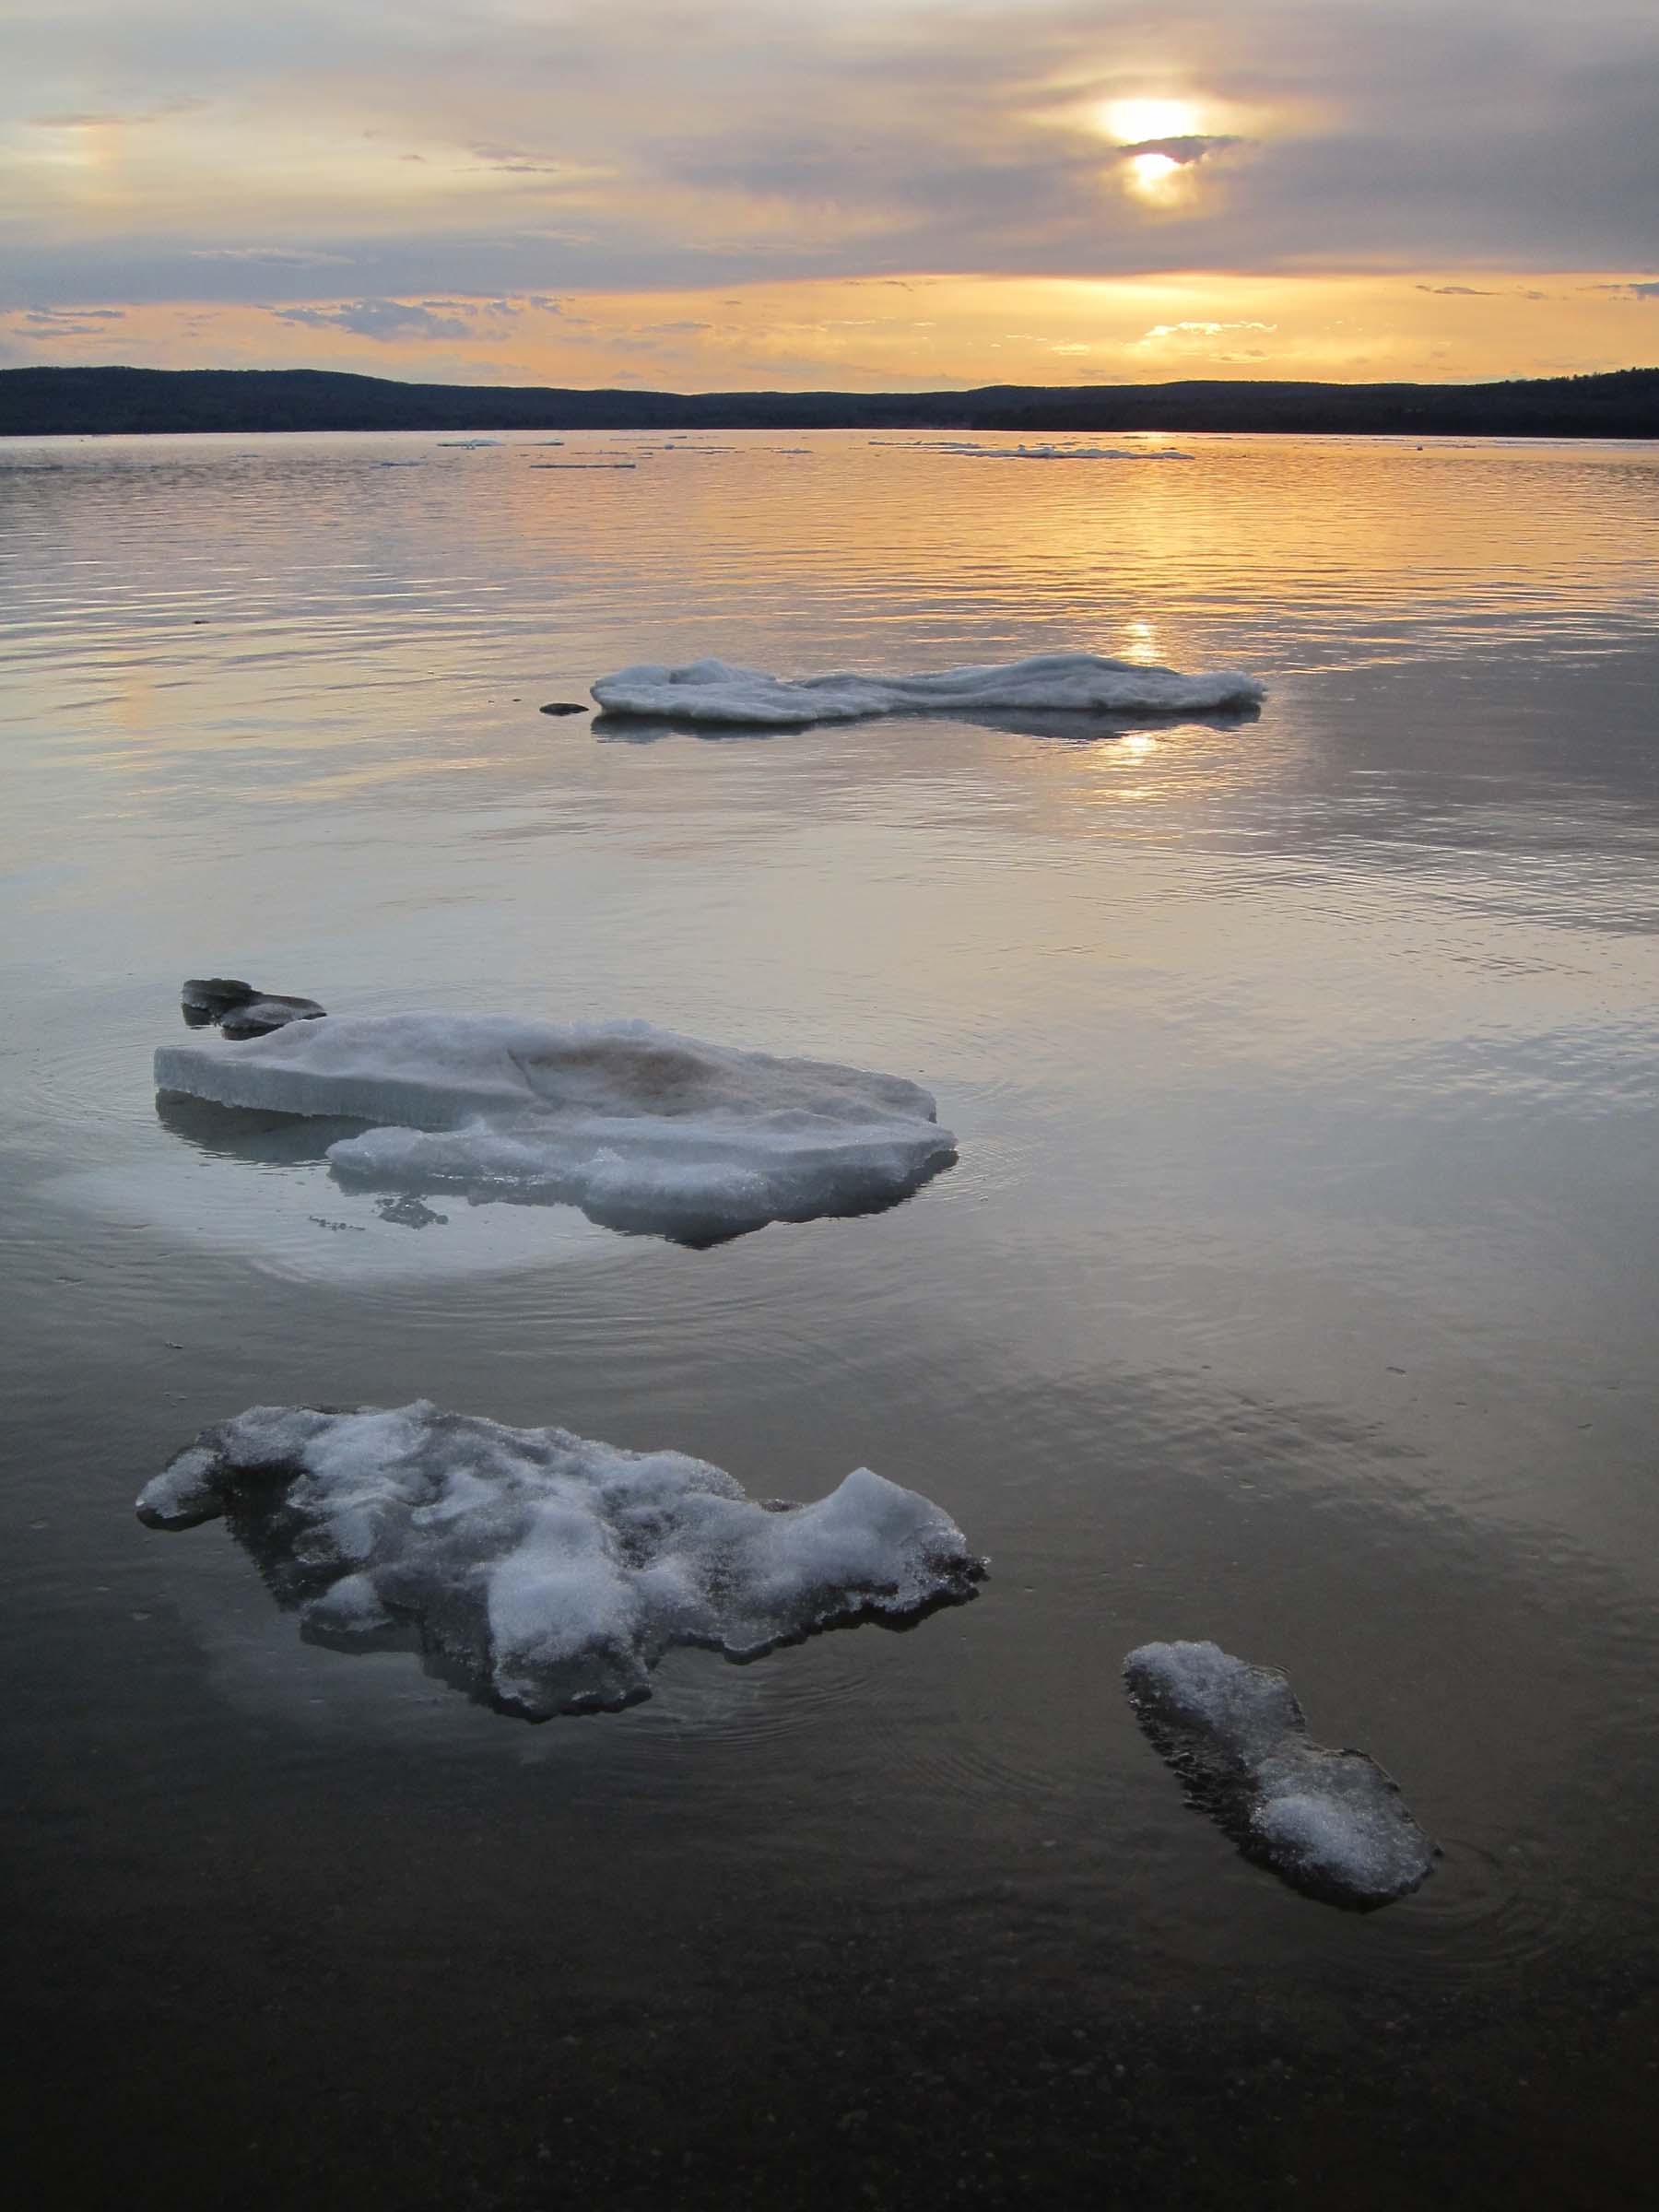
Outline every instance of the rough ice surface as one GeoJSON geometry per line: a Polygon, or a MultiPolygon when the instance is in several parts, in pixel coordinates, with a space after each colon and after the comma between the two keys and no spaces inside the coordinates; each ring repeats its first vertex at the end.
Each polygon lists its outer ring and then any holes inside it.
{"type": "Polygon", "coordinates": [[[937,1125],[934,1098],[912,1081],[831,1063],[783,1058],[700,1042],[637,1021],[551,1027],[503,1017],[415,1013],[324,1018],[237,1043],[209,1036],[156,1052],[157,1089],[265,1112],[362,1120],[377,1126],[333,1144],[326,1154],[338,1178],[393,1191],[453,1190],[477,1198],[571,1203],[606,1225],[701,1242],[783,1220],[873,1210],[902,1198],[954,1158],[954,1137],[937,1125]]]}
{"type": "Polygon", "coordinates": [[[744,1661],[821,1630],[871,1617],[896,1622],[970,1595],[984,1567],[950,1517],[924,1499],[862,1467],[809,1506],[755,1500],[723,1469],[674,1452],[631,1453],[555,1428],[517,1429],[418,1402],[393,1410],[258,1406],[205,1431],[139,1494],[137,1514],[148,1525],[174,1530],[225,1516],[281,1604],[299,1610],[303,1635],[330,1643],[414,1641],[434,1669],[493,1705],[532,1718],[625,1706],[649,1695],[650,1671],[673,1645],[702,1645],[744,1661]]]}
{"type": "Polygon", "coordinates": [[[1019,711],[1198,712],[1257,705],[1266,688],[1255,677],[1232,670],[1189,677],[1170,669],[1078,653],[1043,655],[1004,665],[965,665],[926,675],[830,674],[793,680],[710,659],[677,666],[644,663],[605,677],[592,686],[594,699],[609,714],[774,727],[896,714],[950,714],[953,711],[1007,710],[1019,711]]]}
{"type": "Polygon", "coordinates": [[[1130,1699],[1150,1740],[1187,1783],[1194,1800],[1212,1815],[1245,1854],[1268,1865],[1292,1887],[1325,1901],[1360,1910],[1374,1909],[1415,1889],[1430,1873],[1438,1852],[1405,1806],[1396,1785],[1372,1759],[1356,1749],[1328,1750],[1310,1739],[1304,1716],[1284,1674],[1230,1656],[1212,1641],[1150,1642],[1130,1653],[1123,1665],[1130,1699]]]}

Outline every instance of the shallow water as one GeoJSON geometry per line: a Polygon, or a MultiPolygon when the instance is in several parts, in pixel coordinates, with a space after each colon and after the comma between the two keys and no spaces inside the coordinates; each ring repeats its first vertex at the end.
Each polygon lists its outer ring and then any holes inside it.
{"type": "Polygon", "coordinates": [[[1063,2201],[1250,2204],[1335,2188],[1346,2203],[1609,2203],[1643,2173],[1653,2056],[1655,1434],[1659,449],[1190,438],[1191,464],[999,465],[897,439],[571,436],[556,471],[534,438],[468,451],[429,436],[11,441],[0,453],[4,1239],[10,1279],[6,1721],[25,2057],[11,2083],[72,2188],[170,2204],[286,2205],[314,2185],[373,2205],[1063,2201]],[[397,1653],[355,1658],[303,1643],[224,1532],[147,1533],[131,1497],[195,1429],[256,1402],[397,1403],[412,1397],[714,1459],[757,1494],[815,1497],[862,1461],[943,1504],[994,1564],[979,1599],[896,1637],[865,1626],[738,1668],[682,1653],[629,1713],[532,1728],[479,1708],[397,1653]],[[571,1210],[434,1199],[429,1223],[329,1179],[321,1126],[156,1109],[149,1053],[179,1035],[179,979],[230,972],[348,1012],[432,1006],[560,1018],[638,1015],[717,1040],[878,1066],[925,1083],[962,1145],[958,1166],[878,1218],[778,1226],[706,1252],[613,1234],[571,1210]],[[1380,1759],[1445,1855],[1421,1892],[1367,1918],[1298,1898],[1186,1808],[1121,1694],[1120,1659],[1146,1640],[1203,1637],[1288,1672],[1317,1736],[1380,1759]],[[933,720],[655,742],[536,712],[630,661],[717,656],[775,669],[924,668],[1076,648],[1266,677],[1261,720],[1076,735],[933,720]]]}

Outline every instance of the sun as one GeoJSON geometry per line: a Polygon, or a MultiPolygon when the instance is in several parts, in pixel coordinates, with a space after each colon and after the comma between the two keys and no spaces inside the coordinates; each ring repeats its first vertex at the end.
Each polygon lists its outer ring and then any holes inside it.
{"type": "Polygon", "coordinates": [[[1189,101],[1160,99],[1131,99],[1109,102],[1101,112],[1104,125],[1120,145],[1137,145],[1151,141],[1197,135],[1201,127],[1197,111],[1189,101]]]}
{"type": "Polygon", "coordinates": [[[1156,196],[1169,188],[1172,181],[1181,173],[1182,164],[1166,154],[1148,152],[1133,156],[1128,165],[1134,189],[1149,196],[1156,196]]]}

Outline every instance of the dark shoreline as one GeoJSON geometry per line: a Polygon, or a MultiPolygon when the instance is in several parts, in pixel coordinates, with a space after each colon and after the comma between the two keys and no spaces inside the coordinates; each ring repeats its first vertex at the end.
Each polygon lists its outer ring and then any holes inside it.
{"type": "Polygon", "coordinates": [[[422,384],[331,371],[34,367],[0,371],[0,436],[241,433],[292,431],[583,429],[946,429],[1031,434],[1236,433],[1353,436],[1659,439],[1659,368],[1636,368],[1598,375],[1455,385],[1194,381],[1154,385],[1063,387],[1006,385],[937,393],[671,393],[422,384]]]}

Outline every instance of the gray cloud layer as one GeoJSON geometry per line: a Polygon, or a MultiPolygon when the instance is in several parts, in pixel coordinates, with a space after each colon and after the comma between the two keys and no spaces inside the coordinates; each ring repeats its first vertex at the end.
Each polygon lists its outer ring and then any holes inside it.
{"type": "Polygon", "coordinates": [[[364,329],[400,293],[701,288],[752,280],[919,271],[1099,276],[1167,270],[1647,269],[1659,234],[1659,12],[1651,0],[1468,0],[1454,13],[1433,0],[1097,0],[1067,6],[1036,0],[858,0],[831,18],[771,0],[617,0],[604,7],[525,0],[278,0],[258,12],[181,0],[25,0],[8,31],[10,180],[0,221],[6,304],[105,300],[310,300],[332,287],[320,273],[348,266],[356,303],[327,312],[341,328],[364,329]],[[1078,125],[1091,100],[1184,91],[1223,119],[1200,134],[1143,143],[1194,170],[1199,186],[1178,208],[1150,209],[1112,182],[1124,151],[1078,125]],[[145,153],[134,200],[100,224],[57,215],[53,171],[34,150],[98,129],[145,153]],[[194,192],[159,193],[169,142],[216,126],[218,167],[194,192]],[[272,137],[300,149],[270,174],[252,158],[272,137]],[[329,190],[329,148],[350,148],[355,165],[329,190]]]}

